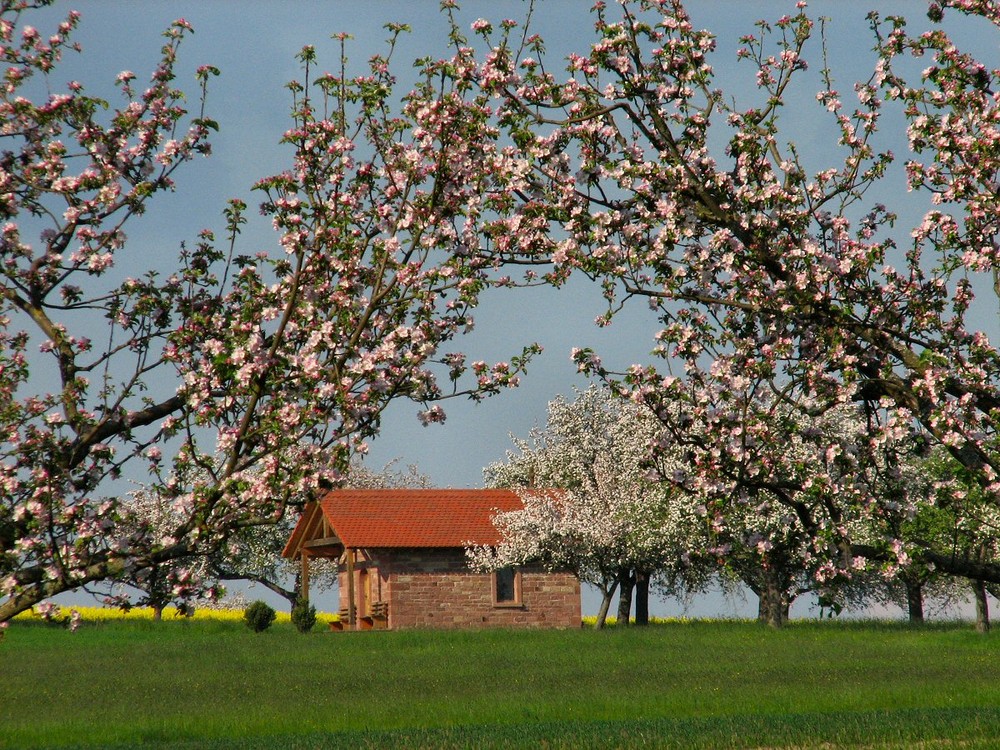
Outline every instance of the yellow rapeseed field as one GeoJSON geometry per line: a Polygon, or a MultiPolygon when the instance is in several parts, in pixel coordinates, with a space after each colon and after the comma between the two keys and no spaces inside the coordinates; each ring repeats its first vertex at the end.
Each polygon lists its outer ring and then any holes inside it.
{"type": "MultiPolygon", "coordinates": [[[[153,609],[149,607],[134,607],[126,611],[118,608],[91,606],[64,606],[47,618],[42,613],[31,610],[20,613],[13,619],[28,620],[57,619],[73,617],[73,612],[79,613],[79,621],[93,623],[109,621],[136,620],[152,620],[154,616],[153,609]]],[[[196,620],[232,621],[242,621],[243,609],[223,609],[197,608],[189,618],[196,620]]],[[[173,607],[168,607],[163,610],[162,618],[165,621],[188,617],[173,607]]],[[[322,626],[339,619],[337,614],[317,613],[317,625],[322,626]]],[[[290,623],[290,614],[287,612],[277,611],[275,623],[290,623]]]]}
{"type": "MultiPolygon", "coordinates": [[[[650,624],[686,624],[698,622],[700,620],[684,617],[668,617],[664,618],[656,617],[649,617],[650,624]]],[[[584,627],[593,627],[596,623],[598,617],[590,615],[582,617],[582,623],[584,627]]],[[[617,618],[613,616],[606,617],[606,625],[613,628],[617,623],[617,618]]]]}

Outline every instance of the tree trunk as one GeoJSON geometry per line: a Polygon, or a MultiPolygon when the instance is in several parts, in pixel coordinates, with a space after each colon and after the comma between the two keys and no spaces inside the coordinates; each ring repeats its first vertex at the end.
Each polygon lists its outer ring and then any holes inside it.
{"type": "Polygon", "coordinates": [[[924,620],[923,599],[923,586],[920,581],[912,578],[906,577],[904,580],[906,590],[909,620],[910,624],[915,625],[923,624],[924,620]]]}
{"type": "Polygon", "coordinates": [[[619,602],[617,620],[617,627],[628,627],[630,620],[633,594],[633,590],[635,586],[636,580],[631,570],[626,569],[620,572],[618,580],[619,584],[619,602]]]}
{"type": "Polygon", "coordinates": [[[980,633],[988,633],[990,630],[990,625],[989,610],[985,582],[981,580],[972,580],[972,586],[975,600],[976,610],[976,631],[980,633]]]}
{"type": "Polygon", "coordinates": [[[638,626],[646,626],[649,622],[649,595],[650,577],[648,572],[642,571],[636,571],[635,617],[635,624],[638,626]]]}
{"type": "Polygon", "coordinates": [[[781,583],[781,574],[772,568],[763,570],[763,585],[759,594],[758,620],[774,628],[779,628],[784,624],[786,611],[784,593],[781,583]]]}
{"type": "Polygon", "coordinates": [[[618,585],[618,581],[616,580],[607,588],[602,588],[602,600],[595,624],[595,629],[603,629],[606,623],[607,616],[610,606],[610,604],[618,585]]]}
{"type": "Polygon", "coordinates": [[[157,622],[162,621],[162,615],[164,607],[162,604],[152,604],[153,620],[157,622]]]}

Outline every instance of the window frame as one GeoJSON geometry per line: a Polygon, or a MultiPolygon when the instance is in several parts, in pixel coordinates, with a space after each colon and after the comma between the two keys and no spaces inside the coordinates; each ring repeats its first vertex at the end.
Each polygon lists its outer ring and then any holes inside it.
{"type": "Polygon", "coordinates": [[[522,593],[522,581],[521,568],[510,566],[494,571],[491,575],[491,589],[493,606],[496,608],[523,608],[522,593]],[[505,571],[512,571],[513,575],[512,588],[512,599],[506,600],[502,600],[498,599],[498,576],[505,571]]]}

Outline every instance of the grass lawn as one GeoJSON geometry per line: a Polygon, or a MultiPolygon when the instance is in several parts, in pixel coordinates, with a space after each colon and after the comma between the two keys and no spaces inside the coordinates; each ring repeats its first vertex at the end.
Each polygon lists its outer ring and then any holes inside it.
{"type": "Polygon", "coordinates": [[[781,631],[741,622],[680,622],[629,630],[315,633],[303,637],[285,622],[257,635],[236,621],[85,622],[76,633],[40,623],[14,621],[0,647],[0,748],[77,747],[259,748],[500,747],[759,748],[763,747],[1000,748],[1000,639],[975,634],[967,625],[935,625],[922,628],[870,623],[795,623],[781,631]]]}

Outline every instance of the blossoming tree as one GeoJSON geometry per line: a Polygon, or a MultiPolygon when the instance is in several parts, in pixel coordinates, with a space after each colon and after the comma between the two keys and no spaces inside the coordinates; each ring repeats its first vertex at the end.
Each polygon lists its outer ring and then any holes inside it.
{"type": "MultiPolygon", "coordinates": [[[[279,238],[274,250],[243,252],[239,240],[246,206],[235,200],[226,210],[226,235],[203,231],[167,270],[130,253],[126,229],[158,193],[174,188],[175,172],[184,161],[209,152],[208,135],[216,125],[201,112],[189,113],[173,79],[177,49],[189,26],[181,20],[168,29],[160,63],[142,90],[131,71],[117,77],[123,104],[117,108],[88,95],[77,81],[64,88],[53,75],[80,17],[74,13],[50,35],[26,23],[32,4],[8,0],[0,5],[0,52],[6,67],[0,86],[0,191],[2,275],[0,307],[0,623],[52,595],[96,581],[121,579],[168,561],[218,550],[235,530],[280,521],[288,505],[320,484],[341,482],[351,455],[378,431],[381,412],[396,398],[423,403],[426,423],[444,419],[438,400],[463,393],[478,399],[515,383],[532,350],[491,367],[442,348],[472,326],[471,312],[490,280],[486,256],[471,252],[495,173],[503,173],[504,156],[493,150],[486,120],[463,100],[460,81],[441,85],[439,63],[429,60],[411,98],[395,95],[388,54],[372,58],[370,75],[313,75],[314,53],[302,50],[303,82],[293,83],[293,123],[283,140],[293,154],[289,169],[256,185],[279,238]],[[121,504],[133,472],[149,472],[148,490],[169,504],[174,528],[142,544],[123,527],[121,504]]],[[[168,587],[174,596],[197,595],[201,586],[190,570],[174,568],[168,587]]],[[[218,71],[206,66],[197,73],[202,87],[218,71]]]]}
{"type": "MultiPolygon", "coordinates": [[[[177,579],[183,576],[199,581],[204,585],[221,587],[239,581],[261,586],[286,599],[291,610],[301,597],[300,582],[301,567],[282,558],[281,554],[298,519],[298,513],[290,512],[278,522],[237,528],[227,539],[224,545],[205,554],[182,557],[135,571],[105,588],[107,601],[124,606],[151,606],[158,620],[163,608],[179,599],[182,608],[189,604],[176,586],[177,579]],[[136,598],[134,591],[142,592],[136,598]]],[[[156,492],[141,491],[130,494],[121,507],[122,528],[134,536],[128,543],[133,546],[162,544],[182,520],[170,501],[156,492]]],[[[401,470],[392,462],[376,472],[357,459],[351,461],[343,485],[355,488],[385,488],[428,487],[430,480],[413,466],[401,470]]],[[[337,567],[329,560],[318,559],[313,562],[310,574],[311,586],[321,590],[333,587],[337,581],[337,567]]],[[[199,607],[208,596],[195,602],[199,607]]]]}
{"type": "MultiPolygon", "coordinates": [[[[976,325],[974,299],[992,291],[998,261],[999,73],[960,48],[948,33],[949,18],[961,15],[995,33],[1000,9],[987,0],[949,0],[930,4],[925,30],[912,28],[903,18],[869,15],[875,57],[871,76],[840,91],[826,58],[826,38],[801,1],[794,12],[745,36],[737,56],[749,75],[746,88],[727,94],[718,89],[712,66],[717,40],[694,26],[681,0],[635,0],[616,9],[595,5],[595,43],[568,58],[565,74],[545,63],[543,42],[508,23],[472,25],[488,47],[473,75],[507,134],[520,147],[518,200],[488,229],[497,251],[556,285],[580,272],[600,282],[609,301],[608,317],[634,299],[648,304],[662,323],[655,345],[663,367],[608,368],[592,350],[576,352],[581,369],[620,385],[645,404],[684,400],[688,409],[659,411],[668,428],[676,418],[698,420],[709,430],[697,477],[706,487],[736,477],[746,492],[775,489],[771,471],[760,471],[759,458],[778,454],[787,432],[772,428],[773,410],[755,408],[741,395],[753,383],[766,383],[787,406],[808,416],[856,402],[865,406],[869,428],[849,450],[873,464],[886,443],[910,440],[944,445],[995,505],[1000,483],[1000,351],[976,325]],[[783,130],[789,103],[811,71],[818,71],[814,120],[838,144],[835,157],[803,153],[783,130]],[[922,217],[911,227],[871,195],[898,163],[922,217]],[[885,137],[889,111],[905,122],[905,132],[885,137]]],[[[862,554],[885,561],[914,554],[950,573],[1000,582],[1000,567],[969,556],[942,555],[931,547],[890,538],[863,545],[841,519],[837,499],[876,515],[883,504],[846,474],[821,473],[818,482],[806,476],[799,485],[829,505],[820,517],[809,517],[791,489],[777,486],[776,500],[799,517],[830,568],[817,567],[823,576],[851,571],[862,554]]],[[[711,509],[723,525],[733,513],[732,496],[719,496],[711,509]]],[[[839,437],[826,446],[841,452],[839,437]]]]}
{"type": "Polygon", "coordinates": [[[602,627],[615,591],[619,590],[619,624],[629,622],[633,589],[637,589],[636,623],[648,623],[648,593],[651,579],[656,578],[664,590],[680,594],[700,587],[707,579],[707,570],[697,564],[707,540],[707,523],[695,513],[693,504],[670,484],[650,479],[646,462],[662,428],[654,415],[641,405],[623,402],[606,389],[592,386],[569,401],[561,397],[550,402],[545,427],[534,430],[528,440],[513,439],[518,452],[509,452],[505,461],[492,464],[483,471],[489,486],[522,487],[525,509],[498,514],[494,521],[503,538],[498,547],[473,548],[468,555],[475,566],[488,569],[539,561],[557,567],[568,567],[602,591],[603,598],[596,626],[602,627]]]}
{"type": "MultiPolygon", "coordinates": [[[[921,468],[934,500],[905,532],[911,537],[918,537],[928,545],[933,545],[939,552],[977,560],[981,563],[996,563],[1000,536],[1000,510],[976,483],[968,481],[968,471],[942,450],[937,450],[929,456],[921,468]]],[[[974,576],[959,589],[955,580],[946,580],[943,587],[939,581],[941,574],[932,566],[923,575],[955,598],[966,598],[963,594],[971,593],[975,605],[977,630],[984,633],[990,629],[987,582],[974,576]]],[[[929,566],[921,566],[918,559],[913,566],[920,572],[929,566]]],[[[992,587],[995,596],[996,586],[992,587]]]]}
{"type": "Polygon", "coordinates": [[[898,531],[899,521],[912,513],[916,500],[900,492],[895,459],[902,446],[885,446],[880,457],[856,449],[870,427],[853,404],[811,413],[789,405],[786,394],[776,394],[767,382],[761,382],[742,391],[707,390],[692,383],[686,394],[700,403],[695,408],[687,398],[677,399],[660,408],[661,421],[674,425],[665,445],[683,446],[686,463],[662,477],[685,487],[709,522],[711,544],[706,552],[717,556],[722,572],[746,584],[759,598],[758,619],[778,628],[787,619],[790,603],[808,591],[831,601],[841,580],[852,577],[865,565],[860,557],[853,558],[846,569],[838,570],[828,554],[832,541],[845,536],[872,549],[898,531]],[[717,443],[718,434],[727,430],[738,446],[717,443]],[[734,421],[738,417],[757,427],[743,431],[734,421]]]}

